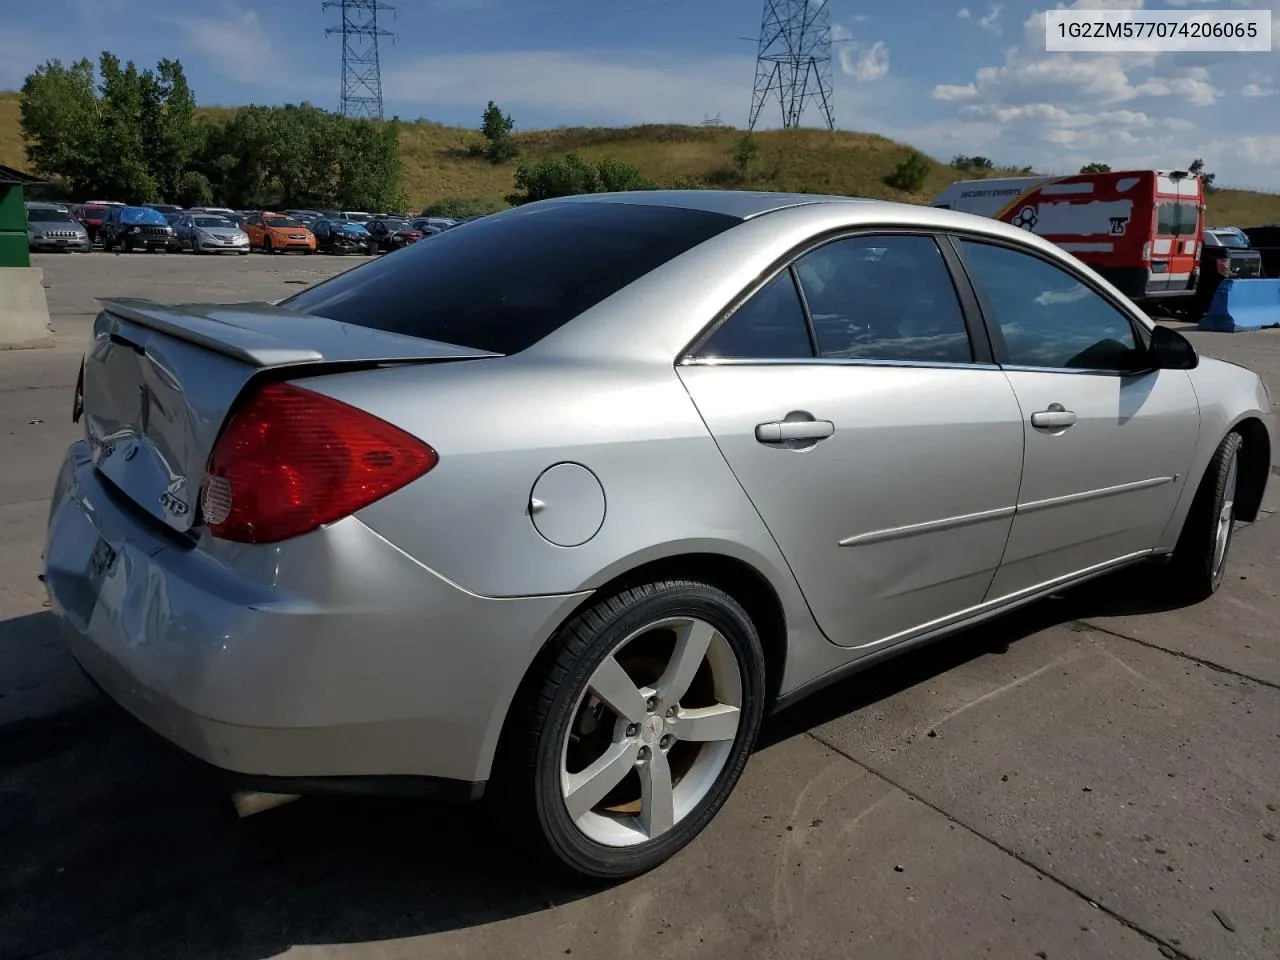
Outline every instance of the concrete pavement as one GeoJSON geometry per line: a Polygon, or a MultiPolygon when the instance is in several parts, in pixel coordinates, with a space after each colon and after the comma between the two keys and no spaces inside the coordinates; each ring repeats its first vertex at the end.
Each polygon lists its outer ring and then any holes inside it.
{"type": "MultiPolygon", "coordinates": [[[[271,299],[352,263],[320,257],[200,259],[186,256],[43,256],[57,347],[0,356],[0,434],[8,444],[0,473],[0,958],[530,957],[861,958],[1271,958],[1280,956],[1280,529],[1272,516],[1237,531],[1227,586],[1213,600],[1188,609],[1155,609],[1143,602],[1137,575],[1093,585],[867,672],[775,718],[735,794],[707,833],[672,862],[636,881],[605,890],[568,886],[531,873],[488,818],[496,812],[383,801],[307,800],[239,822],[214,784],[99,700],[48,633],[37,574],[48,486],[64,447],[78,431],[70,422],[71,389],[97,295],[140,295],[171,299],[271,299]]],[[[1280,393],[1280,330],[1246,334],[1190,334],[1202,351],[1251,365],[1280,393]]]]}

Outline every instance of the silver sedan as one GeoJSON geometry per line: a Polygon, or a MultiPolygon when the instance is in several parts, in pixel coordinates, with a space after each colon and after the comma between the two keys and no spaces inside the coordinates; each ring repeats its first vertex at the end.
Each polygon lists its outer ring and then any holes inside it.
{"type": "Polygon", "coordinates": [[[234,252],[247,256],[250,251],[249,237],[234,221],[220,215],[195,212],[182,215],[172,224],[179,247],[189,249],[196,254],[219,252],[234,252]]]}
{"type": "Polygon", "coordinates": [[[1152,322],[1088,268],[1047,241],[995,221],[949,211],[842,198],[699,191],[596,195],[535,203],[497,214],[323,282],[274,305],[168,306],[141,300],[104,301],[74,400],[84,428],[56,479],[45,552],[45,584],[75,656],[112,699],[263,802],[317,791],[383,789],[473,799],[488,791],[513,814],[500,818],[552,861],[599,879],[631,876],[671,857],[712,820],[744,770],[764,716],[853,671],[1097,575],[1149,561],[1171,597],[1194,603],[1221,585],[1234,523],[1256,518],[1268,477],[1273,419],[1267,388],[1251,371],[1199,355],[1182,335],[1152,322]]]}

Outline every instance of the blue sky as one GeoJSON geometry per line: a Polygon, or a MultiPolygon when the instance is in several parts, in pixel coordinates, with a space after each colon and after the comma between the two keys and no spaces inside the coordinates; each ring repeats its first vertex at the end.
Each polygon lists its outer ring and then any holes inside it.
{"type": "MultiPolygon", "coordinates": [[[[1276,22],[1274,52],[1201,54],[1046,54],[1041,11],[1051,6],[1144,7],[1143,0],[1076,0],[1070,4],[977,0],[829,0],[835,44],[834,95],[837,127],[877,132],[915,145],[944,160],[958,153],[988,155],[997,161],[1063,173],[1095,159],[1119,166],[1180,167],[1201,156],[1222,183],[1280,190],[1280,0],[1149,0],[1148,9],[1268,8],[1276,22]]],[[[487,100],[494,99],[524,128],[666,121],[695,123],[716,115],[728,124],[745,125],[750,105],[755,46],[742,38],[757,34],[764,0],[393,0],[397,10],[385,24],[398,35],[381,46],[387,114],[475,126],[487,100]]],[[[323,32],[340,17],[317,0],[49,0],[23,5],[10,0],[0,35],[0,89],[17,88],[31,68],[49,58],[73,59],[106,49],[146,66],[167,55],[182,59],[201,102],[226,104],[298,102],[336,108],[340,86],[340,40],[323,32]]],[[[779,126],[777,107],[765,113],[761,126],[779,126]]]]}

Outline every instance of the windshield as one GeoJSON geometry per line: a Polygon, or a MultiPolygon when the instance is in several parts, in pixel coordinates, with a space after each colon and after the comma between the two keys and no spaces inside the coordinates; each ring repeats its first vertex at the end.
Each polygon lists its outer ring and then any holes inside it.
{"type": "Polygon", "coordinates": [[[362,223],[372,219],[371,214],[363,213],[349,212],[344,216],[349,220],[362,223]]]}
{"type": "Polygon", "coordinates": [[[267,226],[273,228],[298,228],[304,226],[301,222],[293,218],[287,217],[274,216],[270,217],[265,217],[264,220],[267,226]]]}
{"type": "Polygon", "coordinates": [[[510,211],[470,229],[443,232],[427,243],[420,243],[327,280],[281,302],[284,308],[361,326],[504,354],[520,352],[657,267],[738,223],[736,218],[697,210],[635,204],[595,202],[510,211]]]}
{"type": "Polygon", "coordinates": [[[235,226],[232,222],[223,217],[209,216],[194,217],[194,226],[202,228],[231,228],[235,226]]]}
{"type": "Polygon", "coordinates": [[[126,207],[121,212],[120,218],[123,223],[130,224],[150,224],[163,226],[168,225],[165,217],[159,212],[149,208],[134,208],[126,207]]]}
{"type": "Polygon", "coordinates": [[[39,208],[30,210],[28,214],[29,221],[46,223],[57,222],[74,222],[74,219],[68,211],[49,208],[39,208]]]}
{"type": "Polygon", "coordinates": [[[395,231],[400,231],[409,229],[408,221],[402,220],[386,218],[385,217],[382,221],[386,226],[388,230],[395,231]]]}

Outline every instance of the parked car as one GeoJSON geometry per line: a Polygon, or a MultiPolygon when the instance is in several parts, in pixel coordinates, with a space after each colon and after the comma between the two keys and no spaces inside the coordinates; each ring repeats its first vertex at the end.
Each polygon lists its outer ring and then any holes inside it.
{"type": "Polygon", "coordinates": [[[380,217],[370,220],[366,225],[369,233],[377,243],[380,250],[384,252],[394,251],[414,243],[423,238],[423,233],[411,227],[407,220],[387,217],[380,217]]]}
{"type": "Polygon", "coordinates": [[[1262,257],[1260,252],[1251,248],[1249,238],[1241,231],[1231,227],[1206,229],[1203,234],[1198,264],[1199,270],[1196,282],[1196,295],[1189,303],[1187,313],[1188,319],[1200,319],[1209,309],[1215,294],[1223,279],[1254,279],[1262,276],[1262,257]]]}
{"type": "Polygon", "coordinates": [[[153,250],[167,250],[175,234],[162,214],[148,207],[132,206],[110,206],[105,212],[99,230],[105,252],[115,250],[126,253],[139,249],[149,252],[153,250]]]}
{"type": "Polygon", "coordinates": [[[322,216],[319,212],[311,210],[284,210],[284,214],[298,220],[308,225],[322,216]]]}
{"type": "Polygon", "coordinates": [[[317,219],[309,226],[315,236],[318,252],[333,254],[357,253],[371,255],[378,252],[378,245],[363,224],[339,219],[317,219]]]}
{"type": "Polygon", "coordinates": [[[70,209],[72,214],[84,227],[91,244],[98,242],[98,232],[104,215],[108,205],[103,203],[85,203],[73,205],[70,209]]]}
{"type": "Polygon", "coordinates": [[[340,218],[362,223],[366,223],[373,218],[373,214],[363,211],[339,211],[337,215],[340,218]]]}
{"type": "Polygon", "coordinates": [[[298,250],[311,255],[316,251],[316,239],[310,230],[298,220],[278,214],[266,212],[258,212],[247,217],[243,229],[249,238],[251,247],[260,249],[267,253],[286,252],[290,250],[298,250]]]}
{"type": "Polygon", "coordinates": [[[247,233],[226,217],[208,214],[188,213],[180,217],[175,225],[175,232],[183,249],[190,249],[194,254],[232,252],[247,256],[250,251],[250,241],[247,233]]]}
{"type": "Polygon", "coordinates": [[[28,244],[30,251],[41,251],[60,250],[70,252],[91,252],[92,244],[85,226],[78,221],[65,206],[58,204],[30,202],[25,204],[28,244]]]}
{"type": "Polygon", "coordinates": [[[180,252],[184,249],[182,244],[177,236],[176,225],[183,215],[182,211],[169,211],[167,212],[162,212],[166,222],[174,231],[174,235],[170,237],[166,248],[168,252],[180,252]]]}
{"type": "Polygon", "coordinates": [[[431,217],[417,217],[409,220],[409,227],[420,232],[425,236],[432,236],[452,227],[457,222],[449,219],[431,217]]]}
{"type": "Polygon", "coordinates": [[[82,370],[74,406],[85,433],[69,449],[53,486],[42,578],[75,658],[107,693],[186,751],[235,774],[236,787],[282,794],[379,787],[474,799],[489,787],[519,856],[539,854],[592,877],[630,877],[671,857],[711,822],[749,761],[764,715],[871,664],[1101,574],[1144,562],[1164,564],[1154,586],[1172,603],[1196,602],[1222,586],[1236,521],[1257,518],[1270,471],[1275,423],[1266,386],[1253,371],[1205,357],[1052,242],[991,218],[902,204],[781,193],[641,191],[533,202],[364,264],[271,305],[181,305],[105,299],[82,370]]]}
{"type": "Polygon", "coordinates": [[[144,205],[163,214],[177,214],[183,212],[183,208],[177,205],[157,203],[155,204],[146,204],[144,205]]]}

